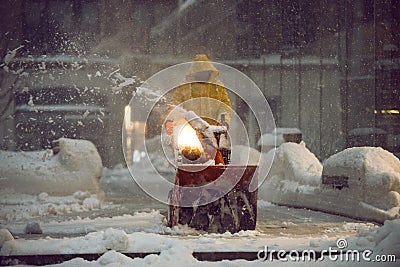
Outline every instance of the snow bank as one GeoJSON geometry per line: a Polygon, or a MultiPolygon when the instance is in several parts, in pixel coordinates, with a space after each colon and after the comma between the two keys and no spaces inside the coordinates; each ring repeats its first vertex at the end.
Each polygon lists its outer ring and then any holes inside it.
{"type": "MultiPolygon", "coordinates": [[[[80,258],[76,258],[56,266],[189,266],[263,266],[270,264],[277,266],[326,266],[364,266],[368,263],[362,259],[358,262],[331,260],[327,257],[322,261],[281,261],[277,260],[272,262],[236,260],[232,261],[225,260],[217,262],[199,261],[193,257],[193,252],[256,252],[268,246],[269,250],[302,251],[307,250],[322,251],[330,248],[336,249],[338,239],[345,240],[347,249],[360,251],[369,250],[375,254],[369,258],[374,259],[374,255],[395,255],[398,259],[400,254],[399,245],[399,220],[387,222],[379,228],[361,224],[354,225],[350,223],[349,228],[357,228],[357,233],[353,234],[341,232],[333,236],[324,235],[318,238],[302,237],[274,237],[254,231],[244,231],[234,234],[227,233],[221,234],[208,234],[196,236],[183,236],[160,235],[149,233],[137,233],[127,234],[121,230],[110,228],[106,230],[88,234],[81,237],[54,239],[49,238],[36,240],[11,240],[6,241],[0,251],[0,256],[11,255],[34,255],[62,253],[78,254],[95,253],[103,254],[95,261],[87,261],[80,258]],[[123,253],[152,253],[143,258],[129,258],[123,253]]],[[[397,266],[392,261],[386,266],[397,266]]]]}
{"type": "Polygon", "coordinates": [[[305,143],[298,144],[294,143],[284,143],[276,150],[274,159],[269,175],[271,177],[281,177],[281,178],[299,183],[301,185],[316,185],[320,183],[321,176],[322,172],[322,165],[313,153],[312,153],[306,148],[305,143]]]}
{"type": "Polygon", "coordinates": [[[276,151],[271,170],[265,182],[259,189],[259,197],[276,204],[312,209],[347,216],[353,218],[374,221],[382,223],[386,220],[400,218],[400,170],[400,162],[393,154],[380,148],[366,147],[349,148],[327,159],[323,166],[313,154],[305,148],[304,144],[283,143],[276,151]]]}
{"type": "Polygon", "coordinates": [[[102,174],[102,161],[95,146],[90,141],[61,138],[59,141],[60,147],[60,152],[54,156],[51,151],[20,152],[0,151],[0,188],[7,188],[12,189],[18,192],[30,194],[38,194],[42,192],[47,192],[51,194],[64,195],[68,195],[80,190],[87,190],[93,192],[99,190],[99,180],[102,174]]]}
{"type": "Polygon", "coordinates": [[[308,207],[306,202],[308,195],[312,195],[315,188],[321,183],[322,165],[316,157],[308,150],[303,142],[299,144],[287,142],[277,148],[270,151],[263,156],[264,161],[260,165],[260,167],[270,165],[270,161],[273,160],[271,168],[264,183],[260,187],[258,192],[259,198],[277,204],[299,207],[308,207]],[[304,198],[303,194],[307,194],[304,198]]]}
{"type": "MultiPolygon", "coordinates": [[[[89,266],[94,267],[99,266],[124,266],[128,267],[141,266],[158,266],[162,267],[175,265],[176,266],[197,266],[201,265],[203,266],[216,265],[211,263],[202,263],[195,259],[192,255],[192,251],[184,246],[175,245],[175,246],[161,252],[160,255],[154,254],[150,254],[143,258],[137,258],[133,259],[119,252],[112,250],[108,251],[105,253],[95,261],[90,262],[85,260],[81,258],[76,258],[58,265],[56,265],[60,267],[79,266],[89,266]]],[[[217,265],[220,266],[230,266],[223,262],[223,265],[217,265]]]]}
{"type": "MultiPolygon", "coordinates": [[[[113,250],[112,250],[103,254],[97,261],[97,263],[101,266],[132,266],[133,262],[134,262],[133,259],[126,256],[113,250]]],[[[78,264],[79,261],[76,262],[76,266],[81,266],[81,264],[78,264]]],[[[65,266],[69,266],[68,263],[67,265],[63,265],[65,266]]],[[[82,262],[86,262],[84,261],[82,260],[82,262]]]]}
{"type": "Polygon", "coordinates": [[[381,148],[375,147],[355,147],[347,149],[328,158],[324,163],[324,169],[323,176],[327,179],[334,179],[334,177],[341,177],[346,180],[347,184],[345,186],[349,188],[353,194],[359,195],[359,199],[367,204],[383,210],[388,210],[392,208],[400,206],[400,160],[391,153],[381,148]]]}
{"type": "MultiPolygon", "coordinates": [[[[0,251],[0,256],[18,255],[65,254],[74,254],[105,253],[110,250],[117,250],[124,253],[162,253],[173,254],[175,259],[179,258],[179,254],[184,255],[186,250],[190,256],[194,252],[235,252],[239,251],[248,252],[253,252],[258,250],[269,244],[274,248],[285,249],[305,249],[309,247],[312,240],[318,240],[320,249],[326,248],[334,243],[335,237],[324,236],[323,238],[299,237],[301,238],[285,237],[272,237],[266,234],[262,234],[256,231],[245,231],[233,234],[227,232],[223,234],[187,235],[162,235],[153,233],[137,232],[130,234],[125,233],[124,231],[112,228],[109,228],[104,231],[93,232],[79,237],[56,239],[48,238],[33,240],[18,239],[6,241],[0,251]],[[109,249],[110,245],[114,247],[109,249]]],[[[353,240],[349,240],[352,246],[356,245],[353,240]]]]}

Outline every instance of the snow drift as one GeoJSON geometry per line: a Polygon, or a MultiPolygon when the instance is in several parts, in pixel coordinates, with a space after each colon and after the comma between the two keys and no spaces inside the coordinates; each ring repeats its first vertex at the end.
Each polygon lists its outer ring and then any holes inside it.
{"type": "Polygon", "coordinates": [[[353,147],[345,150],[328,158],[324,164],[323,178],[329,183],[329,178],[340,177],[346,180],[346,186],[364,202],[377,208],[387,210],[400,205],[400,162],[393,154],[381,148],[369,147],[353,147]]]}
{"type": "Polygon", "coordinates": [[[70,195],[79,190],[96,191],[99,189],[99,180],[102,174],[102,162],[99,154],[95,146],[90,141],[61,138],[59,140],[60,152],[54,155],[51,151],[16,152],[6,151],[0,151],[0,188],[4,189],[6,188],[11,189],[17,192],[29,194],[38,194],[42,192],[59,195],[70,195]]]}
{"type": "MultiPolygon", "coordinates": [[[[0,256],[35,255],[80,254],[102,254],[96,261],[88,261],[78,257],[56,266],[149,266],[196,266],[200,265],[209,266],[265,266],[267,262],[259,261],[247,261],[243,260],[211,262],[200,262],[192,256],[194,252],[255,252],[267,245],[272,247],[276,251],[282,249],[286,251],[293,250],[302,251],[309,250],[320,251],[337,246],[338,239],[345,240],[349,251],[359,251],[370,250],[374,255],[368,256],[374,263],[375,255],[394,255],[398,260],[400,256],[400,220],[387,221],[382,227],[369,227],[364,224],[359,225],[357,233],[328,237],[327,235],[315,238],[311,237],[274,237],[254,231],[244,231],[234,234],[227,232],[223,234],[206,234],[195,236],[188,236],[184,237],[176,234],[162,235],[150,232],[139,232],[127,233],[123,230],[111,228],[86,234],[82,236],[61,239],[47,238],[28,240],[22,239],[14,239],[7,230],[0,230],[0,240],[4,240],[3,245],[0,249],[0,256]],[[129,253],[152,253],[145,257],[133,259],[125,256],[129,253]]],[[[327,255],[324,260],[324,266],[364,266],[370,264],[361,256],[359,261],[343,261],[329,260],[327,255]]],[[[293,261],[293,264],[277,260],[273,266],[298,266],[299,261],[293,261]]],[[[321,266],[321,261],[307,260],[302,266],[321,266]]],[[[397,266],[395,262],[388,261],[388,266],[397,266]]]]}
{"type": "Polygon", "coordinates": [[[283,143],[276,151],[271,170],[265,182],[259,189],[259,194],[261,198],[276,204],[312,209],[359,219],[374,221],[382,223],[386,220],[399,218],[400,204],[400,162],[393,154],[380,148],[370,147],[364,147],[350,148],[332,156],[326,160],[322,166],[316,157],[303,144],[289,143],[283,143]]]}
{"type": "Polygon", "coordinates": [[[320,179],[322,172],[322,165],[313,153],[310,152],[306,147],[304,143],[299,144],[293,143],[283,143],[276,151],[274,159],[269,175],[271,177],[283,177],[287,180],[298,183],[300,185],[316,185],[320,183],[320,179]]]}

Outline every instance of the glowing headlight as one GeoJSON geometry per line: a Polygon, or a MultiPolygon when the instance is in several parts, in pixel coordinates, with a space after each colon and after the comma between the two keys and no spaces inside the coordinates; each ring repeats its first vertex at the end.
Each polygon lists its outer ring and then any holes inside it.
{"type": "Polygon", "coordinates": [[[199,158],[203,152],[203,149],[201,144],[197,136],[196,132],[189,124],[185,124],[180,130],[177,139],[178,148],[184,157],[190,160],[195,160],[199,158]]]}

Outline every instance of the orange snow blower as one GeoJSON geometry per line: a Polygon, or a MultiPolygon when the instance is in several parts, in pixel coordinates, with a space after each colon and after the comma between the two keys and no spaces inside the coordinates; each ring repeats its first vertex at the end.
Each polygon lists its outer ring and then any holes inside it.
{"type": "Polygon", "coordinates": [[[176,157],[178,161],[174,187],[170,192],[169,219],[169,226],[187,225],[198,230],[217,233],[223,233],[227,231],[233,233],[243,230],[254,230],[256,226],[257,214],[257,192],[258,174],[256,165],[239,166],[230,164],[230,148],[220,147],[222,136],[227,136],[227,129],[223,126],[211,126],[204,122],[201,118],[188,114],[185,119],[189,122],[178,132],[176,157]],[[218,153],[223,156],[223,163],[215,164],[218,153]]]}

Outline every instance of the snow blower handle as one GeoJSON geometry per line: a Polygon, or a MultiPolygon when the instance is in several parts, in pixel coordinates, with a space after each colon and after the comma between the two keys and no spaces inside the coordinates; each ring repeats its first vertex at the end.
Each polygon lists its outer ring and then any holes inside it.
{"type": "Polygon", "coordinates": [[[226,121],[225,114],[221,114],[221,125],[226,128],[226,131],[220,135],[218,142],[219,148],[220,151],[225,165],[227,165],[230,163],[231,153],[231,147],[229,135],[228,131],[229,127],[229,125],[226,121]]]}
{"type": "Polygon", "coordinates": [[[228,133],[228,129],[229,125],[226,122],[225,118],[225,114],[221,114],[221,123],[215,126],[210,124],[209,128],[214,134],[215,137],[217,141],[219,153],[220,153],[221,161],[226,165],[230,163],[231,150],[230,146],[230,142],[228,133]]]}

